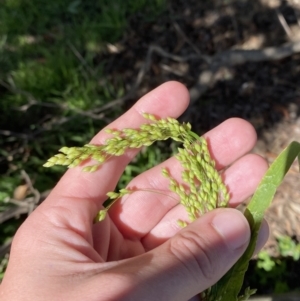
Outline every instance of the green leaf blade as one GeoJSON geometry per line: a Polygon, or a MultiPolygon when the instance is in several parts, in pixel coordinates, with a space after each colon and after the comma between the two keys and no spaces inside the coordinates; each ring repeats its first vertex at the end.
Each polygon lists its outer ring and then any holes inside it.
{"type": "Polygon", "coordinates": [[[245,293],[245,297],[238,297],[242,286],[245,274],[248,268],[249,262],[252,257],[256,244],[258,234],[264,215],[265,211],[270,205],[276,192],[277,187],[279,186],[296,158],[298,158],[299,164],[300,167],[300,143],[293,141],[287,148],[283,150],[269,168],[262,180],[248,205],[244,214],[249,223],[251,231],[251,239],[246,251],[233,267],[211,288],[218,288],[210,290],[215,294],[209,296],[208,300],[232,301],[247,300],[250,294],[245,293]]]}

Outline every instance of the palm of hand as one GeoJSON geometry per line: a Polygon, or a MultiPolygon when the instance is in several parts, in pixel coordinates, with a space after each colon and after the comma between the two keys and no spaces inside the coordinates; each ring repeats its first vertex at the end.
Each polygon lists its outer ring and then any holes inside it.
{"type": "MultiPolygon", "coordinates": [[[[93,220],[106,198],[107,191],[112,191],[124,169],[138,151],[133,150],[120,157],[112,158],[97,171],[91,174],[82,172],[80,167],[66,173],[47,199],[27,220],[16,235],[11,254],[11,261],[5,279],[13,279],[18,285],[18,279],[25,277],[29,279],[26,283],[26,290],[37,296],[43,296],[44,300],[59,300],[120,300],[134,288],[136,296],[143,296],[142,291],[157,284],[163,283],[165,275],[161,273],[152,278],[148,275],[156,269],[160,271],[161,259],[154,255],[158,247],[162,253],[167,249],[172,251],[172,237],[177,234],[183,236],[177,223],[177,219],[188,220],[187,214],[182,206],[178,205],[174,199],[150,192],[137,192],[125,197],[113,206],[109,213],[109,217],[99,224],[93,224],[93,220]],[[141,281],[144,285],[137,288],[136,281],[141,281]],[[104,289],[99,296],[99,282],[104,289]],[[52,290],[49,296],[49,286],[52,290]],[[21,277],[15,278],[16,273],[21,277]]],[[[252,194],[266,168],[266,164],[261,158],[254,155],[245,155],[254,145],[256,136],[251,126],[243,120],[233,118],[206,134],[212,153],[220,170],[230,165],[224,172],[224,178],[231,195],[230,205],[234,207],[252,194]]],[[[164,117],[171,116],[176,118],[183,112],[188,103],[188,93],[179,83],[168,83],[153,91],[136,103],[134,107],[110,125],[110,128],[138,127],[144,120],[140,113],[146,112],[164,117]]],[[[135,178],[129,186],[157,190],[168,190],[169,181],[161,175],[161,167],[168,167],[174,176],[180,178],[181,166],[175,158],[170,159],[135,178]]],[[[95,144],[103,143],[108,136],[102,130],[91,142],[95,144]]],[[[178,289],[184,296],[185,289],[178,284],[178,289]]],[[[206,228],[204,216],[202,223],[204,232],[206,228]]],[[[170,287],[171,292],[176,295],[176,288],[170,287]]],[[[10,300],[19,300],[16,289],[16,298],[10,300]]],[[[203,289],[208,284],[203,281],[203,289]]],[[[164,263],[169,262],[166,256],[164,263]]],[[[164,290],[169,291],[165,285],[164,290]]]]}

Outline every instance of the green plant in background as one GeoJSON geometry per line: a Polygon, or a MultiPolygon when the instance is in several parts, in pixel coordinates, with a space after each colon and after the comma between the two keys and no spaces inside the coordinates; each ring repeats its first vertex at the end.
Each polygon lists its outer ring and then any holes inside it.
{"type": "Polygon", "coordinates": [[[291,257],[296,261],[300,259],[300,243],[297,244],[291,237],[287,236],[283,236],[278,238],[278,245],[281,256],[286,257],[291,257]]]}
{"type": "Polygon", "coordinates": [[[294,261],[298,261],[300,258],[300,243],[296,243],[291,237],[287,236],[282,236],[277,239],[278,243],[277,247],[279,254],[279,258],[272,258],[267,251],[264,250],[258,253],[258,257],[257,266],[258,268],[263,269],[268,272],[272,271],[276,264],[279,265],[282,263],[282,258],[292,258],[294,261]]]}
{"type": "Polygon", "coordinates": [[[3,177],[3,179],[4,180],[0,181],[0,212],[1,212],[7,209],[8,203],[8,201],[13,194],[15,187],[17,187],[19,180],[18,178],[7,177],[3,177]]]}
{"type": "Polygon", "coordinates": [[[263,255],[259,257],[258,261],[254,270],[253,278],[256,277],[253,280],[257,285],[266,288],[270,291],[275,294],[280,294],[290,292],[292,289],[289,284],[289,280],[288,277],[290,273],[288,264],[287,260],[275,259],[271,257],[268,253],[264,252],[263,251],[263,255]]]}
{"type": "MultiPolygon", "coordinates": [[[[14,189],[21,184],[20,170],[26,170],[37,190],[43,192],[52,188],[58,180],[64,168],[57,166],[48,171],[41,167],[44,161],[62,145],[80,145],[89,140],[103,127],[123,111],[121,106],[115,106],[110,110],[90,116],[83,113],[101,108],[109,103],[113,99],[123,97],[125,92],[125,84],[122,79],[115,76],[111,79],[105,72],[108,53],[107,44],[119,41],[129,27],[131,20],[138,17],[143,24],[155,19],[161,14],[166,6],[166,0],[127,0],[99,0],[91,2],[79,0],[58,0],[54,1],[38,0],[2,0],[0,7],[0,97],[1,108],[0,129],[0,211],[6,211],[11,205],[6,201],[13,196],[14,189]]],[[[12,220],[8,221],[10,231],[0,231],[0,242],[14,235],[19,224],[12,220]]],[[[127,174],[139,172],[128,169],[127,174]]],[[[137,162],[137,169],[144,168],[137,162]]],[[[7,225],[0,225],[3,230],[7,225]]]]}
{"type": "Polygon", "coordinates": [[[299,262],[300,252],[300,244],[295,242],[291,237],[287,236],[282,236],[277,239],[278,242],[277,246],[277,250],[279,254],[279,257],[274,258],[270,256],[268,252],[264,250],[258,253],[256,266],[255,270],[256,280],[263,286],[272,284],[272,291],[275,293],[283,293],[288,292],[292,290],[288,283],[288,279],[291,273],[290,267],[296,265],[292,263],[299,262]]]}
{"type": "MultiPolygon", "coordinates": [[[[183,144],[183,148],[179,148],[179,152],[176,157],[183,167],[182,180],[185,185],[178,183],[166,168],[162,170],[163,175],[170,180],[170,191],[175,192],[179,198],[178,202],[184,206],[189,214],[190,220],[194,220],[199,216],[218,207],[227,207],[229,196],[220,176],[215,168],[215,163],[211,158],[205,140],[192,132],[190,124],[180,124],[172,118],[158,119],[154,116],[149,114],[144,114],[145,119],[149,119],[151,123],[144,124],[138,129],[125,129],[121,130],[109,129],[108,132],[114,136],[101,145],[86,145],[82,147],[61,148],[60,153],[50,158],[43,166],[50,167],[57,165],[63,165],[73,168],[88,159],[96,160],[96,164],[84,167],[84,171],[91,172],[95,171],[112,156],[121,156],[128,148],[138,148],[149,145],[158,140],[165,140],[170,138],[183,144]]],[[[292,142],[278,157],[270,167],[261,182],[245,211],[245,215],[251,228],[251,239],[247,250],[239,260],[220,281],[202,294],[203,299],[209,301],[238,301],[247,300],[255,291],[247,288],[242,296],[238,297],[243,283],[243,279],[246,272],[256,244],[257,237],[263,218],[264,212],[271,202],[276,191],[295,158],[298,156],[299,162],[300,143],[292,142]]],[[[115,201],[126,194],[130,194],[139,189],[133,189],[129,187],[118,192],[108,192],[108,197],[112,200],[106,208],[100,211],[96,219],[100,221],[104,219],[108,210],[115,201]]],[[[282,246],[285,251],[292,245],[284,240],[282,246]]],[[[188,221],[179,221],[180,225],[185,226],[188,221]]],[[[271,266],[270,261],[266,265],[267,269],[271,266]]]]}
{"type": "Polygon", "coordinates": [[[2,279],[4,275],[6,267],[8,263],[8,256],[9,258],[8,254],[1,259],[3,260],[0,260],[0,279],[2,279]]]}
{"type": "Polygon", "coordinates": [[[269,272],[274,268],[276,264],[275,260],[271,257],[267,251],[264,250],[260,252],[259,253],[257,257],[258,257],[257,266],[259,269],[263,269],[267,272],[269,272]]]}

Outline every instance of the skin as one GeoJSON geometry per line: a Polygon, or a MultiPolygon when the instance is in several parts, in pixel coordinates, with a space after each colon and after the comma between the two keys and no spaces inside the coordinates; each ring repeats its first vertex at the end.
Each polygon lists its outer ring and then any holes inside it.
{"type": "MultiPolygon", "coordinates": [[[[155,193],[137,192],[124,198],[113,206],[104,222],[93,225],[93,219],[106,199],[106,193],[113,190],[125,167],[139,150],[132,150],[120,157],[114,157],[93,174],[81,172],[81,167],[68,170],[45,201],[32,213],[19,229],[13,241],[9,264],[3,281],[0,287],[0,299],[12,301],[39,300],[89,301],[128,300],[166,300],[175,301],[198,300],[197,294],[209,287],[219,280],[237,260],[245,250],[249,241],[250,231],[246,220],[239,211],[231,208],[215,210],[205,215],[182,230],[176,224],[177,219],[187,220],[187,215],[183,207],[170,198],[155,193]]],[[[226,121],[206,134],[212,156],[216,161],[218,169],[224,169],[224,180],[231,194],[230,206],[235,207],[253,193],[267,168],[267,164],[261,157],[249,153],[256,141],[256,134],[252,126],[244,120],[234,118],[226,121]]],[[[184,86],[176,82],[167,82],[143,97],[127,112],[111,124],[109,128],[137,127],[146,121],[141,115],[144,111],[162,117],[170,116],[176,118],[184,112],[189,102],[189,94],[184,86]]],[[[168,188],[168,180],[161,175],[161,167],[168,167],[174,177],[180,177],[181,168],[176,159],[172,158],[136,177],[129,186],[134,186],[162,190],[168,188]]],[[[263,245],[268,235],[268,228],[265,222],[260,232],[257,249],[263,245]]],[[[92,139],[91,143],[98,144],[103,143],[109,136],[102,130],[92,139]]]]}

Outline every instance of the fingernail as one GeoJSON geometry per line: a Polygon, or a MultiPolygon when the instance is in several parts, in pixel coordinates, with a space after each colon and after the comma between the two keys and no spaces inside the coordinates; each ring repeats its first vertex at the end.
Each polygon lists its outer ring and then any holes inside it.
{"type": "Polygon", "coordinates": [[[249,243],[250,235],[250,231],[248,223],[246,219],[240,211],[233,209],[223,209],[212,219],[212,225],[219,234],[223,237],[224,241],[230,250],[235,250],[245,246],[249,243]]]}

